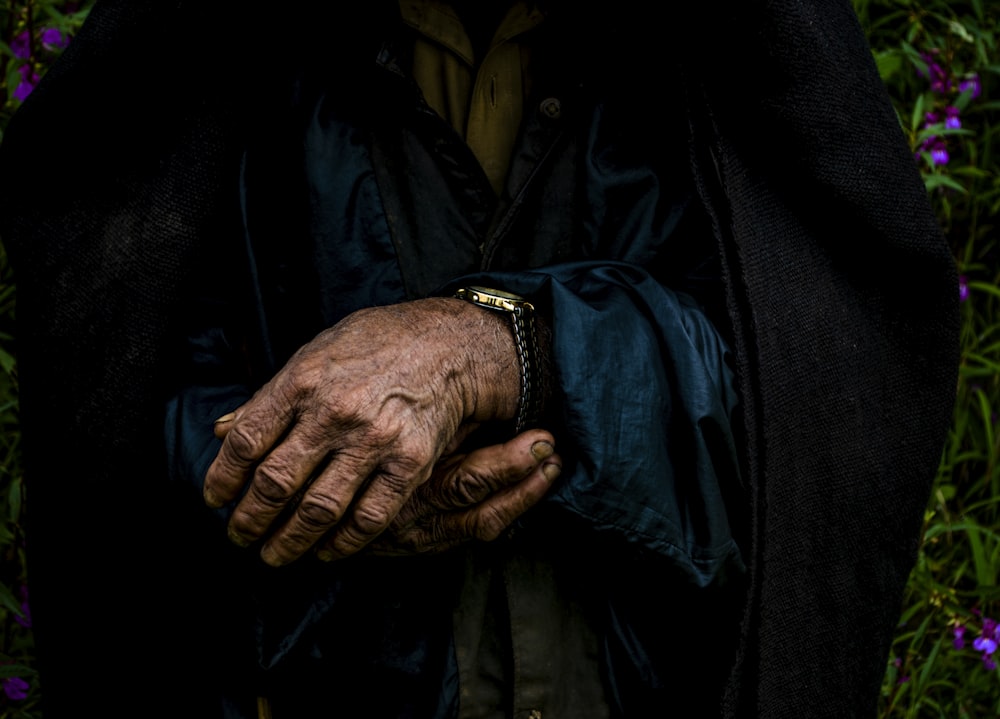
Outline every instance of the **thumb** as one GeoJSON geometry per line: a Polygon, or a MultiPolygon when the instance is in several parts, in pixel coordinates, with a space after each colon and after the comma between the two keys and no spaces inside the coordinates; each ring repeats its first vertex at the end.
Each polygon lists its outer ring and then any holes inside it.
{"type": "Polygon", "coordinates": [[[555,453],[555,441],[551,433],[537,428],[522,433],[507,442],[477,449],[438,468],[429,480],[425,495],[431,505],[441,510],[448,511],[479,504],[492,495],[521,481],[543,464],[561,465],[561,460],[555,453]]]}

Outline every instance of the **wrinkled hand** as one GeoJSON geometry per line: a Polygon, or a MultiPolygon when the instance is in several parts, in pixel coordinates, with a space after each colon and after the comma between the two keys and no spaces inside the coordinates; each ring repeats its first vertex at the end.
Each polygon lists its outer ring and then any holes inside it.
{"type": "Polygon", "coordinates": [[[561,472],[561,458],[555,453],[552,435],[542,430],[529,430],[507,442],[478,449],[468,454],[454,455],[445,459],[436,467],[430,479],[416,490],[385,532],[367,546],[366,553],[390,556],[440,552],[471,540],[492,541],[500,536],[512,523],[546,494],[561,472]]]}
{"type": "Polygon", "coordinates": [[[229,532],[232,540],[243,546],[266,537],[260,553],[266,563],[280,565],[298,558],[322,538],[326,558],[338,558],[357,552],[388,528],[416,488],[428,481],[439,458],[475,424],[512,418],[517,408],[519,381],[516,350],[505,317],[457,299],[436,298],[358,311],[303,346],[268,384],[216,428],[224,443],[205,476],[205,501],[215,508],[235,499],[247,488],[230,517],[229,532]]]}

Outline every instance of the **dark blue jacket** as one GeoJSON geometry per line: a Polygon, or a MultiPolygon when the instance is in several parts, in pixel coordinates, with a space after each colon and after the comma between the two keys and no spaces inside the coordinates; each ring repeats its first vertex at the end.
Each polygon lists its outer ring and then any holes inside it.
{"type": "MultiPolygon", "coordinates": [[[[553,430],[566,461],[560,482],[540,508],[523,518],[518,546],[490,549],[477,573],[507,572],[505,607],[530,602],[521,622],[543,627],[549,620],[542,607],[569,603],[567,592],[585,596],[610,700],[617,715],[629,708],[676,705],[681,654],[657,649],[659,634],[685,626],[723,591],[731,593],[728,615],[710,617],[715,629],[699,638],[721,658],[737,630],[736,580],[744,568],[727,518],[727,500],[744,523],[748,504],[740,484],[739,451],[733,428],[738,398],[729,350],[703,309],[713,306],[724,323],[720,262],[708,219],[698,204],[687,153],[683,115],[675,111],[637,122],[627,103],[640,84],[608,80],[625,76],[627,56],[608,53],[600,73],[566,46],[557,23],[540,43],[549,53],[535,58],[536,83],[504,192],[497,199],[471,150],[423,101],[405,69],[405,37],[389,34],[363,75],[346,88],[337,73],[304,70],[288,87],[287,104],[272,103],[270,123],[248,141],[231,195],[240,221],[187,320],[191,357],[166,416],[172,477],[199,486],[218,447],[211,421],[243,403],[297,348],[356,309],[451,292],[466,282],[515,290],[533,301],[551,330],[554,390],[543,425],[553,430]],[[557,564],[573,588],[517,588],[530,571],[508,560],[537,544],[557,546],[530,565],[557,564]],[[660,579],[638,602],[620,588],[620,565],[660,579]],[[590,562],[562,557],[587,548],[590,562]],[[227,267],[239,269],[220,294],[227,267]]],[[[255,620],[265,685],[292,683],[296,689],[267,689],[320,702],[300,678],[328,675],[322,691],[342,709],[350,699],[379,716],[452,716],[461,690],[444,678],[457,672],[450,616],[471,601],[462,589],[463,559],[406,561],[357,560],[344,570],[313,564],[297,572],[270,572],[253,591],[273,597],[255,620]],[[370,641],[370,660],[343,664],[342,640],[358,627],[395,626],[391,634],[370,641]],[[387,572],[396,578],[390,585],[371,577],[387,572]],[[284,602],[266,587],[279,581],[284,602]]],[[[509,652],[525,675],[532,656],[547,657],[536,681],[553,686],[534,698],[534,708],[584,718],[605,716],[608,709],[560,698],[560,684],[586,675],[573,642],[579,630],[568,623],[561,633],[516,643],[509,652]]],[[[510,627],[486,627],[510,642],[510,627]]],[[[563,693],[587,698],[580,686],[563,693]]]]}

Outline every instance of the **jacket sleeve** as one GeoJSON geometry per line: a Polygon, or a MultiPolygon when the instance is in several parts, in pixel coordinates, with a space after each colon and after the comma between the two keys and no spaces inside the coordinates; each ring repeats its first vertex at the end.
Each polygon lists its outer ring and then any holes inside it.
{"type": "Polygon", "coordinates": [[[543,312],[551,330],[551,351],[554,368],[552,394],[543,424],[555,432],[564,461],[563,475],[547,502],[585,522],[591,529],[670,559],[692,583],[703,587],[727,571],[741,571],[742,565],[726,508],[740,494],[739,439],[734,423],[739,402],[729,347],[697,303],[690,295],[672,290],[635,265],[611,262],[563,264],[534,271],[494,273],[465,277],[453,284],[493,285],[530,297],[543,312]]]}
{"type": "MultiPolygon", "coordinates": [[[[164,434],[168,473],[172,480],[194,485],[201,494],[208,468],[221,446],[213,431],[214,420],[237,408],[251,397],[252,392],[248,383],[241,381],[237,368],[239,355],[233,351],[222,328],[212,327],[189,337],[187,347],[189,365],[185,368],[186,383],[167,398],[164,416],[164,434]],[[233,371],[227,377],[227,369],[233,371]]],[[[226,507],[213,511],[221,523],[227,521],[230,513],[226,507]]]]}

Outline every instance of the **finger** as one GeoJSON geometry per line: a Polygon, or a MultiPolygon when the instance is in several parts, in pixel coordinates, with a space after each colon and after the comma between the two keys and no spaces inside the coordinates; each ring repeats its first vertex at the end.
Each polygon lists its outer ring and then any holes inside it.
{"type": "Polygon", "coordinates": [[[499,537],[516,520],[542,499],[559,476],[562,469],[555,456],[548,460],[515,485],[506,488],[481,503],[463,511],[434,515],[429,523],[417,523],[402,530],[395,538],[395,546],[386,553],[400,553],[402,549],[409,553],[423,553],[440,552],[471,540],[492,541],[499,537]]]}
{"type": "Polygon", "coordinates": [[[430,456],[412,447],[391,461],[382,464],[341,524],[336,527],[318,554],[319,559],[326,561],[342,558],[360,551],[389,527],[416,488],[424,484],[431,475],[437,456],[430,456]]]}
{"type": "Polygon", "coordinates": [[[216,436],[224,432],[222,445],[206,474],[204,489],[204,500],[210,507],[217,508],[234,499],[240,492],[250,477],[254,466],[269,452],[287,430],[292,417],[292,405],[268,384],[248,402],[233,413],[232,419],[227,415],[220,419],[225,421],[216,425],[216,436]]]}
{"type": "Polygon", "coordinates": [[[464,455],[454,455],[436,465],[429,481],[418,488],[400,511],[394,523],[395,527],[406,526],[432,513],[456,510],[479,503],[495,492],[521,480],[538,466],[540,462],[552,456],[554,452],[552,435],[544,430],[530,430],[505,443],[484,447],[464,455]]]}
{"type": "Polygon", "coordinates": [[[262,560],[273,566],[279,566],[297,559],[311,548],[348,514],[358,512],[352,505],[356,495],[378,466],[378,455],[374,448],[362,447],[337,452],[304,493],[289,518],[268,539],[261,551],[262,560]]]}
{"type": "Polygon", "coordinates": [[[231,412],[215,420],[213,424],[213,430],[214,434],[217,439],[224,439],[236,417],[236,412],[231,412]]]}
{"type": "Polygon", "coordinates": [[[544,430],[529,430],[506,442],[478,449],[466,455],[458,462],[452,462],[437,469],[428,484],[420,491],[430,506],[447,511],[475,505],[500,490],[518,482],[554,454],[554,439],[550,433],[544,430]]]}
{"type": "Polygon", "coordinates": [[[246,546],[265,535],[296,498],[328,457],[330,452],[330,441],[335,437],[324,437],[325,429],[308,418],[302,418],[256,467],[248,489],[235,508],[229,522],[229,536],[232,541],[241,546],[246,546]]]}

